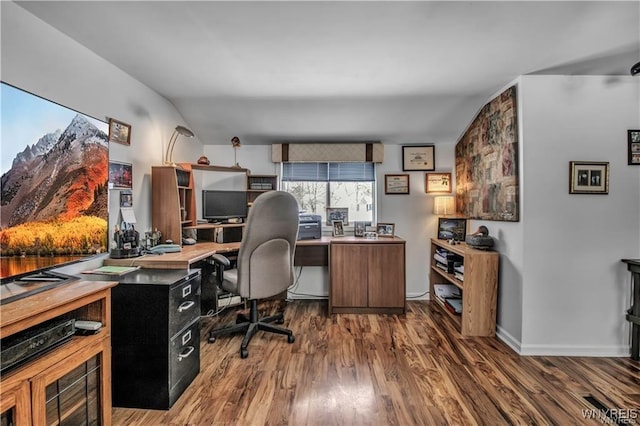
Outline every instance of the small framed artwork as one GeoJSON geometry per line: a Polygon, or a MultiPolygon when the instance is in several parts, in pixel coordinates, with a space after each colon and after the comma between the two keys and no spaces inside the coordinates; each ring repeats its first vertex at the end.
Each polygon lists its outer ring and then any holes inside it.
{"type": "Polygon", "coordinates": [[[390,223],[377,223],[376,228],[376,233],[377,233],[379,237],[394,237],[395,225],[396,224],[390,223]]]}
{"type": "Polygon", "coordinates": [[[132,193],[130,190],[122,190],[124,191],[120,191],[120,207],[132,207],[133,204],[132,193]]]}
{"type": "Polygon", "coordinates": [[[460,241],[465,241],[466,235],[466,219],[462,218],[439,218],[438,225],[438,239],[460,241]]]}
{"type": "Polygon", "coordinates": [[[443,193],[441,192],[451,193],[452,189],[451,184],[451,173],[426,173],[425,184],[425,189],[426,193],[435,193],[433,192],[443,193]]]}
{"type": "Polygon", "coordinates": [[[326,209],[326,216],[327,220],[326,225],[331,226],[335,220],[339,220],[343,222],[343,225],[348,226],[349,221],[348,220],[348,208],[334,208],[330,207],[326,209]]]}
{"type": "Polygon", "coordinates": [[[364,233],[364,238],[366,239],[373,240],[377,240],[378,238],[378,236],[376,232],[370,231],[368,231],[364,233]]]}
{"type": "Polygon", "coordinates": [[[402,153],[403,171],[435,171],[435,145],[422,145],[420,146],[402,146],[402,153]]]}
{"type": "Polygon", "coordinates": [[[343,222],[340,220],[334,220],[332,224],[333,228],[332,236],[337,237],[345,236],[344,235],[344,231],[343,222]]]}
{"type": "Polygon", "coordinates": [[[569,194],[608,194],[609,186],[609,162],[596,162],[570,161],[569,194]]]}
{"type": "Polygon", "coordinates": [[[354,236],[357,237],[363,237],[365,232],[367,222],[363,221],[355,221],[354,224],[354,236]]]}
{"type": "Polygon", "coordinates": [[[640,130],[628,130],[628,165],[640,165],[640,130]]]}
{"type": "Polygon", "coordinates": [[[109,117],[109,142],[114,142],[125,145],[129,146],[131,137],[131,125],[125,123],[114,119],[109,117]]]}
{"type": "Polygon", "coordinates": [[[385,174],[385,194],[410,194],[410,188],[409,184],[410,180],[410,174],[397,174],[399,175],[385,174]]]}
{"type": "Polygon", "coordinates": [[[109,164],[109,188],[126,189],[132,189],[132,164],[110,161],[109,164]]]}

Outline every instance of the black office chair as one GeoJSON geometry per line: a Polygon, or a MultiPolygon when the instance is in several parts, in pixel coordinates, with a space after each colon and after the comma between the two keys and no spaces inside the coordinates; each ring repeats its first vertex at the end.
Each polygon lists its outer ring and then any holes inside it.
{"type": "Polygon", "coordinates": [[[286,291],[294,281],[293,264],[298,228],[298,203],[291,194],[281,191],[271,191],[258,196],[250,209],[237,258],[237,269],[227,269],[231,262],[224,256],[217,254],[212,257],[217,264],[218,285],[225,290],[239,295],[249,300],[250,311],[249,316],[239,315],[236,324],[210,331],[209,342],[214,342],[218,336],[241,332],[245,333],[240,350],[241,357],[245,359],[248,355],[247,345],[258,330],[287,335],[287,343],[293,343],[295,338],[291,330],[275,326],[269,323],[283,323],[283,313],[260,319],[258,317],[257,300],[274,296],[286,291]]]}

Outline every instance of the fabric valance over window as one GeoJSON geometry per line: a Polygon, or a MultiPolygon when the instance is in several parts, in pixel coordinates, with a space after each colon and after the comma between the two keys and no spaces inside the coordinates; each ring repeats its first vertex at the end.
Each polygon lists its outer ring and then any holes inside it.
{"type": "Polygon", "coordinates": [[[284,162],[283,167],[282,181],[344,181],[375,181],[375,168],[374,163],[368,162],[348,163],[350,162],[332,163],[323,162],[317,163],[294,163],[284,162]]]}
{"type": "Polygon", "coordinates": [[[384,147],[382,143],[378,142],[373,142],[369,143],[307,143],[285,144],[272,144],[272,162],[367,162],[382,163],[384,156],[384,147]]]}

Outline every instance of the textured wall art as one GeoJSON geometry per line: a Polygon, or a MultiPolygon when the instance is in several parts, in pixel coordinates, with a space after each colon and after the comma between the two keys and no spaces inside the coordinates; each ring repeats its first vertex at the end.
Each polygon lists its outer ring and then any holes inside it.
{"type": "Polygon", "coordinates": [[[518,139],[516,87],[512,86],[484,106],[455,147],[456,181],[456,212],[465,217],[473,219],[504,221],[519,221],[518,139]]]}

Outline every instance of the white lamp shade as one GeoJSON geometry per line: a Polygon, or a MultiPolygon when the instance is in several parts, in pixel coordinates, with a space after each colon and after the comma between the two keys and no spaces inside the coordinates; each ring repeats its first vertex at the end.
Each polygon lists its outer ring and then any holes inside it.
{"type": "Polygon", "coordinates": [[[436,215],[449,215],[455,213],[455,205],[453,196],[439,196],[435,197],[434,196],[433,213],[436,215]]]}

